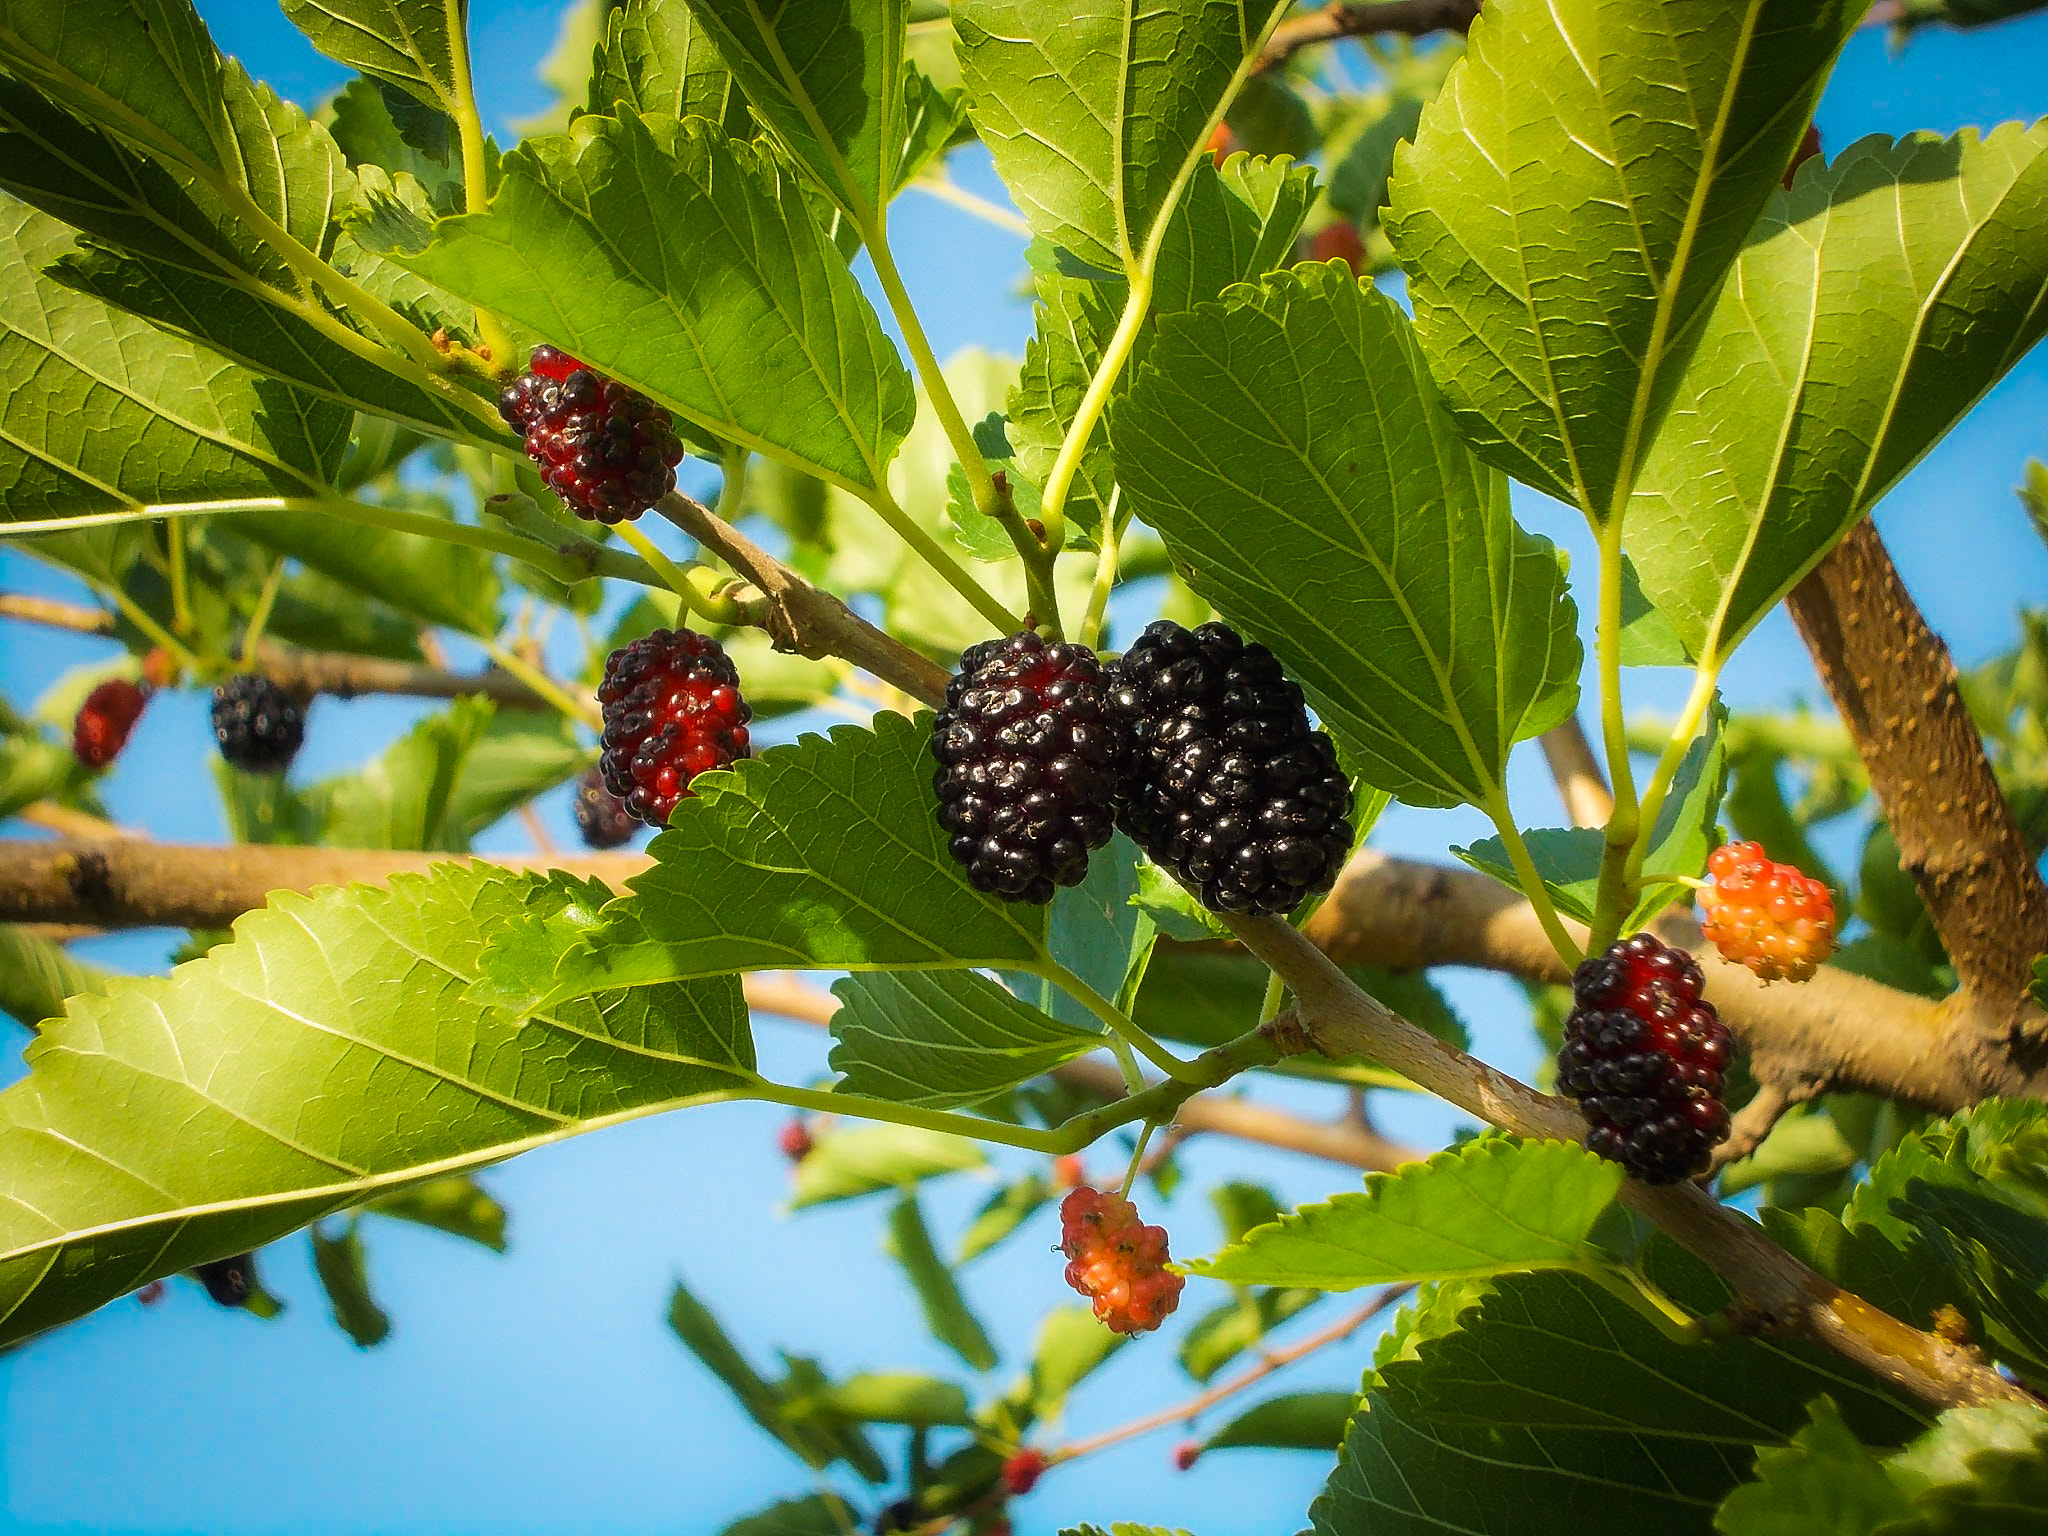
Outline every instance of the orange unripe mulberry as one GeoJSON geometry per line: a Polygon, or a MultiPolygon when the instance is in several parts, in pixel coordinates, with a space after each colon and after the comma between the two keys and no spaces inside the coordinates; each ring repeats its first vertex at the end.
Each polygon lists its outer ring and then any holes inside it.
{"type": "Polygon", "coordinates": [[[1713,881],[1698,896],[1704,915],[1703,930],[1725,959],[1746,966],[1762,980],[1807,980],[1834,950],[1836,923],[1832,894],[1826,883],[1806,876],[1792,866],[1770,861],[1759,842],[1727,844],[1710,855],[1708,871],[1713,881]]]}

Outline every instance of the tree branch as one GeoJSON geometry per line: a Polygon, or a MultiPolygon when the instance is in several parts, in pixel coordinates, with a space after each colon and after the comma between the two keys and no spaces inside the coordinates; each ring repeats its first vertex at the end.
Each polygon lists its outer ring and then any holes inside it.
{"type": "Polygon", "coordinates": [[[1962,990],[1958,1007],[2001,1043],[2019,1047],[2032,1068],[2048,1067],[2048,1015],[2027,999],[2033,958],[2048,950],[2048,889],[2035,867],[1984,751],[1982,738],[1961,696],[1951,655],[1920,614],[1876,530],[1866,518],[1794,589],[1788,600],[1792,617],[1864,761],[1901,853],[1955,968],[1962,990]]]}
{"type": "Polygon", "coordinates": [[[1273,32],[1256,68],[1261,71],[1273,69],[1304,48],[1348,37],[1392,33],[1420,37],[1440,31],[1466,32],[1480,10],[1480,0],[1356,0],[1352,3],[1334,2],[1309,15],[1281,23],[1273,32]]]}
{"type": "Polygon", "coordinates": [[[1575,715],[1542,734],[1539,740],[1571,825],[1578,827],[1603,827],[1611,815],[1615,801],[1579,718],[1575,715]]]}
{"type": "MultiPolygon", "coordinates": [[[[1733,1285],[1745,1318],[1765,1330],[1803,1335],[1861,1365],[1902,1391],[1938,1408],[1998,1400],[2033,1401],[2021,1388],[2002,1377],[1970,1349],[1907,1326],[1848,1294],[1771,1241],[1759,1226],[1690,1184],[1654,1187],[1629,1179],[1621,1197],[1733,1285]]],[[[1335,1059],[1367,1055],[1480,1118],[1524,1137],[1579,1141],[1585,1128],[1579,1114],[1562,1099],[1546,1096],[1417,1029],[1363,993],[1304,935],[1278,919],[1224,918],[1235,935],[1286,982],[1296,999],[1297,1016],[1318,1049],[1335,1059]]]]}
{"type": "Polygon", "coordinates": [[[949,676],[946,670],[855,614],[840,598],[809,583],[693,498],[672,491],[658,502],[655,509],[754,585],[768,603],[762,623],[777,649],[815,658],[831,655],[854,663],[924,703],[936,706],[942,701],[949,676]]]}

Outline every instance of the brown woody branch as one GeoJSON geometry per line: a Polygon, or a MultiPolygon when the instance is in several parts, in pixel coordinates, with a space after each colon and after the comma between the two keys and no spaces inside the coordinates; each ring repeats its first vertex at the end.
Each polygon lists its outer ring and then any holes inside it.
{"type": "Polygon", "coordinates": [[[1441,31],[1465,32],[1479,13],[1480,0],[1359,0],[1352,4],[1338,0],[1309,15],[1281,23],[1272,34],[1256,68],[1263,71],[1277,67],[1302,49],[1348,37],[1387,34],[1421,37],[1441,31]]]}
{"type": "MultiPolygon", "coordinates": [[[[1172,1124],[1181,1131],[1215,1133],[1366,1170],[1390,1169],[1426,1156],[1425,1150],[1391,1142],[1357,1120],[1316,1121],[1213,1091],[1194,1095],[1182,1103],[1172,1124]]],[[[751,1009],[826,1028],[839,1002],[829,993],[786,976],[767,974],[743,977],[743,991],[751,1009]]],[[[1129,1090],[1114,1065],[1093,1059],[1070,1062],[1052,1070],[1054,1078],[1087,1094],[1109,1100],[1124,1098],[1129,1090]]]]}
{"type": "Polygon", "coordinates": [[[840,598],[811,584],[693,498],[672,491],[657,504],[656,510],[754,585],[767,605],[760,621],[777,649],[816,659],[831,655],[851,662],[920,701],[935,706],[942,701],[949,676],[946,670],[855,614],[840,598]]]}
{"type": "MultiPolygon", "coordinates": [[[[1901,1391],[1939,1408],[2001,1400],[2033,1402],[2030,1396],[1993,1370],[1976,1351],[1906,1325],[1848,1294],[1771,1241],[1761,1227],[1689,1184],[1654,1188],[1629,1179],[1621,1197],[1732,1284],[1745,1326],[1805,1336],[1859,1364],[1901,1391]]],[[[1482,1119],[1524,1137],[1577,1141],[1584,1122],[1565,1100],[1546,1096],[1419,1030],[1362,993],[1305,935],[1276,919],[1225,918],[1235,935],[1286,982],[1295,998],[1295,1013],[1318,1049],[1335,1060],[1367,1055],[1482,1119]]]]}
{"type": "Polygon", "coordinates": [[[2048,950],[2048,895],[1984,752],[1982,738],[1961,696],[1952,657],[1915,605],[1876,530],[1866,518],[1794,589],[1788,600],[1792,617],[1858,749],[1900,849],[1902,866],[1912,876],[1956,970],[1961,989],[1954,1006],[2001,1049],[2014,1050],[2031,1070],[2048,1067],[2048,1017],[2027,998],[2033,958],[2048,950]]]}
{"type": "MultiPolygon", "coordinates": [[[[1748,1049],[1758,1080],[1780,1086],[1794,1102],[1831,1089],[1866,1091],[1946,1113],[1995,1094],[2048,1095],[2048,1075],[2025,1072],[1994,1042],[1955,1027],[1941,1005],[1827,967],[1806,984],[1769,986],[1706,951],[1699,955],[1721,1014],[1748,1049]]],[[[275,891],[381,879],[448,860],[448,855],[298,847],[205,847],[130,841],[76,839],[58,842],[0,842],[0,921],[87,924],[103,927],[170,926],[224,927],[275,891]]],[[[1352,861],[1306,931],[1335,960],[1410,972],[1444,964],[1484,968],[1539,982],[1562,982],[1568,977],[1526,901],[1483,875],[1364,851],[1352,861]]],[[[493,859],[512,868],[567,868],[618,886],[648,863],[644,855],[618,854],[569,859],[493,859]]],[[[1697,928],[1674,916],[1661,925],[1667,937],[1697,951],[1697,928]]]]}

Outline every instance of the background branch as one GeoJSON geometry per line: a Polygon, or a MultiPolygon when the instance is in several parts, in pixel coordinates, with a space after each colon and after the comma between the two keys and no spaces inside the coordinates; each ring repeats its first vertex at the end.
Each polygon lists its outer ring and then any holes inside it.
{"type": "Polygon", "coordinates": [[[1273,69],[1304,48],[1348,37],[1392,33],[1420,37],[1440,31],[1466,31],[1479,12],[1481,0],[1360,0],[1356,3],[1333,3],[1311,14],[1281,23],[1274,31],[1257,67],[1261,70],[1273,69]]]}
{"type": "Polygon", "coordinates": [[[2048,889],[2037,872],[1984,751],[1982,738],[1961,696],[1952,657],[1915,605],[1877,532],[1866,517],[1789,595],[1789,611],[1866,766],[1902,856],[1956,970],[1964,1003],[1990,1033],[2021,1046],[2034,1069],[2048,1065],[2048,1016],[2026,999],[2033,958],[2048,950],[2048,889]]]}

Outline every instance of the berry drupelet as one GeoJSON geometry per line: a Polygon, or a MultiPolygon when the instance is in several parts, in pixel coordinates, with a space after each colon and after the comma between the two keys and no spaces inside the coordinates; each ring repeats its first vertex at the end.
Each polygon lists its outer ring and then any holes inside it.
{"type": "Polygon", "coordinates": [[[72,743],[79,764],[98,771],[110,765],[123,749],[149,698],[149,691],[131,680],[118,678],[99,683],[88,694],[75,716],[72,743]]]}
{"type": "Polygon", "coordinates": [[[1168,1260],[1168,1235],[1161,1226],[1140,1224],[1133,1203],[1119,1195],[1083,1186],[1070,1192],[1061,1203],[1062,1250],[1070,1260],[1064,1276],[1071,1288],[1090,1298],[1096,1318],[1113,1331],[1130,1334],[1156,1329],[1176,1309],[1185,1281],[1164,1267],[1168,1260]]]}
{"type": "Polygon", "coordinates": [[[625,384],[606,377],[550,346],[535,348],[527,372],[501,392],[498,409],[505,420],[523,435],[528,456],[538,465],[549,488],[579,517],[610,524],[635,518],[675,487],[675,469],[685,455],[670,413],[625,384]]]}
{"type": "Polygon", "coordinates": [[[1700,890],[1699,902],[1704,914],[1703,932],[1725,959],[1745,966],[1764,981],[1810,979],[1834,948],[1835,916],[1832,892],[1824,882],[1804,876],[1797,868],[1770,860],[1759,842],[1737,842],[1718,848],[1707,861],[1713,883],[1700,890]]]}
{"type": "Polygon", "coordinates": [[[688,785],[702,772],[723,768],[749,755],[751,710],[741,695],[737,669],[716,640],[686,629],[656,630],[609,655],[597,695],[603,718],[601,770],[605,786],[636,819],[660,829],[676,805],[692,793],[688,785]]]}
{"type": "Polygon", "coordinates": [[[241,771],[260,774],[284,773],[296,756],[304,741],[304,714],[295,697],[269,678],[256,674],[240,674],[215,688],[211,708],[211,724],[222,759],[241,771]]]}
{"type": "Polygon", "coordinates": [[[1047,902],[1058,887],[1076,885],[1086,874],[1089,854],[1112,836],[1117,748],[1102,689],[1102,669],[1092,650],[1027,632],[970,647],[948,687],[945,706],[934,719],[930,743],[940,826],[950,835],[949,851],[977,889],[1010,901],[1047,902]]]}
{"type": "Polygon", "coordinates": [[[1730,1036],[1702,995],[1703,977],[1693,957],[1640,932],[1581,962],[1572,979],[1575,1005],[1567,1019],[1557,1073],[1558,1091],[1577,1100],[1589,1127],[1585,1145],[1600,1156],[1621,1162],[1634,1177],[1651,1184],[1673,1183],[1708,1171],[1711,1150],[1728,1135],[1729,1115],[1720,1097],[1732,1050],[1730,1036]]]}
{"type": "Polygon", "coordinates": [[[639,829],[639,822],[623,801],[608,789],[600,769],[593,766],[579,779],[572,807],[574,817],[585,845],[594,850],[605,851],[618,848],[629,842],[639,829]]]}
{"type": "Polygon", "coordinates": [[[1351,792],[1327,733],[1311,727],[1299,687],[1284,677],[1277,659],[1261,644],[1245,644],[1229,626],[1212,621],[1191,632],[1164,619],[1149,626],[1113,669],[1109,693],[1111,714],[1127,735],[1125,768],[1117,792],[1117,823],[1149,856],[1189,886],[1210,910],[1256,914],[1288,914],[1308,895],[1329,889],[1352,843],[1351,792]]]}

